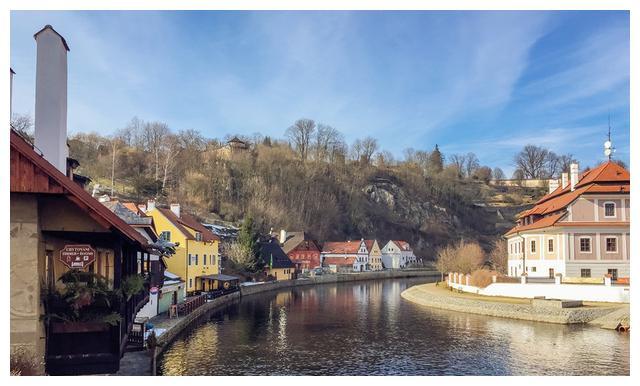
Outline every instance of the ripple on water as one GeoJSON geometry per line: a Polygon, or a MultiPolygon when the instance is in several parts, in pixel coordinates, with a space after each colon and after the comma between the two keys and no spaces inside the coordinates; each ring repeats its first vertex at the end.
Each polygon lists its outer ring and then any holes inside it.
{"type": "Polygon", "coordinates": [[[185,333],[168,347],[160,362],[160,371],[166,375],[629,375],[629,336],[602,329],[578,325],[567,326],[514,320],[431,309],[408,302],[400,297],[400,293],[409,286],[426,282],[420,279],[399,279],[337,284],[298,288],[253,296],[212,314],[210,320],[185,333]]]}

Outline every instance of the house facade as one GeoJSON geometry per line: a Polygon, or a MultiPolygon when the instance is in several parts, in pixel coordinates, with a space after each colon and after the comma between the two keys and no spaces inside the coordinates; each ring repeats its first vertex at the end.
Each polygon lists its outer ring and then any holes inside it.
{"type": "Polygon", "coordinates": [[[368,254],[369,252],[368,259],[368,265],[367,270],[375,271],[379,271],[383,270],[382,259],[382,253],[377,240],[365,240],[365,244],[367,248],[368,254]]]}
{"type": "Polygon", "coordinates": [[[327,242],[323,245],[321,255],[322,266],[327,267],[333,272],[362,272],[367,270],[369,256],[369,252],[364,239],[355,241],[337,242],[327,242]]]}
{"type": "Polygon", "coordinates": [[[390,240],[381,250],[382,255],[381,257],[383,265],[385,269],[400,269],[408,267],[408,266],[417,262],[417,258],[414,253],[408,242],[401,240],[390,240]]]}
{"type": "Polygon", "coordinates": [[[295,278],[295,264],[290,259],[280,246],[278,240],[272,237],[260,243],[260,257],[265,265],[264,271],[267,275],[275,280],[290,280],[295,278]]]}
{"type": "Polygon", "coordinates": [[[630,235],[630,176],[628,171],[612,161],[608,161],[579,176],[579,164],[571,164],[570,173],[564,173],[561,182],[550,184],[551,192],[540,199],[533,208],[519,214],[516,226],[506,233],[508,253],[508,272],[509,276],[554,277],[557,273],[567,277],[598,278],[610,273],[614,279],[629,277],[630,235]]]}
{"type": "Polygon", "coordinates": [[[283,250],[294,264],[297,273],[304,273],[321,266],[320,263],[320,249],[315,241],[305,232],[288,232],[285,230],[281,230],[279,237],[280,244],[283,250]]]}
{"type": "Polygon", "coordinates": [[[156,230],[162,239],[178,244],[175,255],[167,261],[167,270],[185,280],[187,295],[198,291],[210,291],[218,289],[222,285],[215,277],[220,273],[219,238],[190,215],[181,211],[179,204],[171,204],[170,209],[155,207],[155,201],[150,200],[145,209],[145,215],[153,217],[156,230]]]}

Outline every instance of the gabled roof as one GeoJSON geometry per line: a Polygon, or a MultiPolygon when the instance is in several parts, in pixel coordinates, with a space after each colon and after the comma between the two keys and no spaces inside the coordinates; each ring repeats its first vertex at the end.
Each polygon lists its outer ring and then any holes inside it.
{"type": "Polygon", "coordinates": [[[364,240],[366,246],[369,253],[371,253],[373,247],[377,240],[373,239],[374,240],[364,240]]]}
{"type": "Polygon", "coordinates": [[[317,248],[317,245],[307,232],[302,231],[300,232],[287,232],[287,238],[285,242],[282,246],[282,248],[287,254],[299,246],[305,241],[312,244],[317,248]]]}
{"type": "Polygon", "coordinates": [[[615,193],[630,194],[630,177],[629,172],[613,161],[608,161],[584,173],[580,176],[573,191],[570,184],[564,188],[560,187],[538,200],[533,208],[522,212],[518,214],[518,218],[522,218],[534,215],[542,218],[535,219],[533,223],[525,225],[517,225],[506,233],[505,236],[521,231],[527,230],[538,229],[554,225],[562,216],[565,212],[567,206],[584,194],[600,194],[615,193]]]}
{"type": "Polygon", "coordinates": [[[411,247],[410,247],[409,243],[403,240],[391,240],[389,241],[393,243],[402,251],[412,251],[411,247]]]}
{"type": "Polygon", "coordinates": [[[355,254],[359,253],[360,245],[362,241],[360,240],[352,240],[354,241],[338,242],[325,242],[322,248],[322,253],[329,254],[355,254]]]}
{"type": "Polygon", "coordinates": [[[132,242],[139,244],[144,248],[147,244],[147,240],[131,226],[103,205],[77,184],[68,177],[62,173],[42,156],[36,153],[32,146],[13,130],[10,131],[11,163],[10,180],[11,192],[57,194],[63,194],[94,219],[108,228],[114,230],[132,242]]]}
{"type": "Polygon", "coordinates": [[[272,261],[272,268],[291,268],[295,267],[294,263],[293,263],[279,245],[279,243],[273,238],[268,241],[262,242],[260,244],[260,257],[264,262],[267,269],[272,261]]]}
{"type": "Polygon", "coordinates": [[[203,241],[216,241],[220,239],[207,228],[190,215],[182,212],[180,217],[177,217],[170,209],[155,207],[162,214],[188,239],[195,240],[195,237],[184,227],[187,227],[201,233],[203,241]]]}
{"type": "Polygon", "coordinates": [[[356,258],[355,256],[352,256],[348,257],[326,257],[324,260],[323,264],[326,265],[347,266],[353,266],[354,263],[356,258]]]}

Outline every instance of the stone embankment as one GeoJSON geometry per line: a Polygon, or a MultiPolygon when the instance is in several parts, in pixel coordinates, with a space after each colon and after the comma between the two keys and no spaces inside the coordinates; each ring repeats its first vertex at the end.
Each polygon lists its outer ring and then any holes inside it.
{"type": "Polygon", "coordinates": [[[589,305],[573,308],[564,308],[537,306],[532,306],[530,299],[500,298],[490,298],[483,296],[467,294],[459,294],[434,284],[426,284],[412,287],[404,291],[401,296],[405,299],[418,304],[430,307],[454,311],[507,318],[562,324],[587,323],[619,310],[621,306],[608,304],[600,305],[589,305]]]}

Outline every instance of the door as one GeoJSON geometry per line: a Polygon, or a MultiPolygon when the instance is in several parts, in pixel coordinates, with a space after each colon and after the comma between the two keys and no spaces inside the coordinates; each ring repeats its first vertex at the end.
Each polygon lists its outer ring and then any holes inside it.
{"type": "Polygon", "coordinates": [[[177,304],[177,291],[173,291],[172,294],[172,303],[170,304],[175,305],[177,304]]]}

